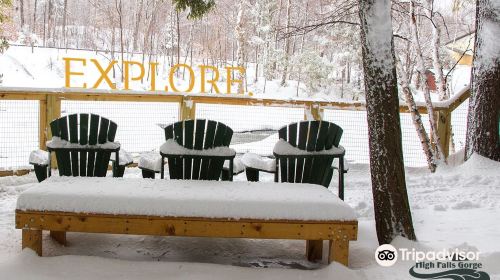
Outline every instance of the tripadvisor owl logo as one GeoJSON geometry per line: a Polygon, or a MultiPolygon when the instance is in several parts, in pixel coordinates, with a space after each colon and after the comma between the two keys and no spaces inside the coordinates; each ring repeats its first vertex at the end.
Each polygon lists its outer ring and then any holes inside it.
{"type": "Polygon", "coordinates": [[[389,244],[384,244],[380,246],[379,246],[375,252],[375,256],[376,262],[380,265],[385,267],[389,267],[393,265],[397,262],[398,256],[398,255],[397,251],[395,247],[389,244]]]}
{"type": "Polygon", "coordinates": [[[376,249],[375,254],[375,260],[380,266],[387,267],[393,266],[398,260],[405,262],[410,261],[416,264],[409,269],[409,274],[415,278],[422,279],[442,279],[465,280],[490,280],[488,273],[481,271],[483,265],[479,260],[479,252],[468,251],[464,251],[457,249],[452,250],[428,251],[422,251],[414,249],[402,248],[397,249],[393,246],[389,244],[383,244],[376,249]]]}

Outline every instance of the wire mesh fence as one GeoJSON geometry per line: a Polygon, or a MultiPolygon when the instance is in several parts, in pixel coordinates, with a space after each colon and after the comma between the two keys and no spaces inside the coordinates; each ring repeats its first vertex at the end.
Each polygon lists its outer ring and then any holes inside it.
{"type": "Polygon", "coordinates": [[[161,126],[172,123],[178,120],[179,111],[179,107],[178,103],[159,102],[115,102],[109,101],[105,102],[89,101],[65,101],[63,100],[61,104],[61,115],[77,113],[91,113],[100,115],[109,119],[117,123],[118,128],[115,140],[121,143],[121,147],[129,152],[136,153],[158,149],[160,145],[164,142],[164,134],[161,126]]]}
{"type": "Polygon", "coordinates": [[[207,104],[200,103],[196,105],[196,118],[202,118],[216,120],[224,123],[233,129],[234,133],[232,141],[232,147],[239,153],[246,153],[250,152],[262,155],[272,155],[273,148],[278,139],[278,129],[287,124],[294,122],[300,121],[304,119],[304,108],[276,107],[252,106],[235,105],[207,104]]]}
{"type": "MultiPolygon", "coordinates": [[[[161,126],[178,121],[180,108],[178,102],[140,102],[118,101],[89,101],[61,100],[61,114],[84,113],[92,113],[101,115],[115,121],[118,125],[116,140],[121,142],[123,149],[133,153],[137,153],[157,149],[164,141],[164,135],[161,126]]],[[[304,119],[304,107],[279,107],[214,104],[196,103],[196,117],[221,121],[234,129],[232,147],[240,154],[249,152],[271,156],[274,145],[278,140],[277,130],[284,125],[304,119]]],[[[0,100],[0,170],[9,170],[29,167],[28,157],[30,152],[38,148],[39,142],[39,102],[35,100],[31,101],[20,101],[0,100]]],[[[357,111],[325,109],[322,119],[336,123],[345,130],[340,144],[346,148],[346,159],[361,163],[369,163],[368,130],[365,111],[357,111]]],[[[405,166],[426,166],[426,161],[409,113],[401,113],[401,125],[405,166]]],[[[451,120],[455,152],[459,150],[465,145],[466,120],[468,100],[452,112],[451,120]]],[[[425,128],[429,131],[428,115],[422,115],[425,128]]]]}
{"type": "MultiPolygon", "coordinates": [[[[451,113],[452,138],[453,139],[454,147],[455,152],[457,152],[465,147],[466,132],[467,126],[467,119],[469,100],[466,100],[451,113]]],[[[454,151],[450,151],[450,153],[452,152],[454,151]]]]}
{"type": "Polygon", "coordinates": [[[0,100],[0,170],[12,170],[24,168],[30,165],[28,161],[30,152],[38,148],[39,144],[39,101],[33,100],[25,100],[21,101],[15,100],[0,100]]]}
{"type": "MultiPolygon", "coordinates": [[[[357,163],[369,163],[368,128],[365,111],[357,111],[335,110],[327,109],[324,113],[323,119],[337,124],[343,128],[343,135],[340,144],[346,148],[346,160],[357,163]]],[[[410,113],[400,113],[404,162],[406,166],[426,166],[426,161],[418,136],[414,127],[410,113]]],[[[422,120],[425,128],[429,132],[429,123],[427,115],[422,115],[422,120]]]]}

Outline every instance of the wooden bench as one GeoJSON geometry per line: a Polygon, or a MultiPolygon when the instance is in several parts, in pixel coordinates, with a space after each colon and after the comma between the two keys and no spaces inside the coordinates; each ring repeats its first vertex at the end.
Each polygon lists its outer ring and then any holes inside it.
{"type": "Polygon", "coordinates": [[[169,236],[275,239],[291,239],[306,240],[306,257],[311,261],[322,260],[323,240],[329,240],[329,252],[328,263],[335,261],[348,266],[349,241],[357,239],[357,223],[354,212],[351,208],[332,193],[320,186],[305,184],[250,183],[244,182],[219,182],[183,181],[128,179],[98,178],[65,178],[56,180],[49,179],[29,189],[20,195],[16,212],[16,228],[22,229],[22,248],[32,248],[38,255],[42,256],[42,230],[50,231],[51,237],[61,244],[66,244],[66,232],[77,232],[169,236]],[[191,201],[187,192],[183,194],[184,200],[177,201],[174,194],[182,193],[182,189],[194,193],[191,201]],[[309,198],[304,198],[304,193],[310,193],[309,198]],[[262,195],[270,199],[261,200],[262,195]],[[272,191],[263,194],[266,189],[272,191]],[[188,205],[183,211],[182,205],[188,205]],[[102,190],[97,195],[95,190],[102,190]],[[247,213],[254,213],[253,218],[247,213]]]}

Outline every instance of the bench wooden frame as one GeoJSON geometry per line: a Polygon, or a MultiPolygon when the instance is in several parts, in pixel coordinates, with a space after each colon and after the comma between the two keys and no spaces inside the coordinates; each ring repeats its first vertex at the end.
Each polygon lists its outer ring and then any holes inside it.
{"type": "Polygon", "coordinates": [[[322,260],[323,240],[329,240],[329,252],[328,263],[335,261],[348,266],[349,240],[357,240],[357,221],[310,221],[288,220],[227,219],[183,217],[165,217],[130,215],[89,214],[66,212],[52,212],[16,210],[16,229],[22,229],[22,248],[32,248],[40,257],[42,253],[42,230],[49,230],[51,237],[61,244],[66,245],[66,232],[78,232],[168,236],[211,237],[237,238],[274,239],[291,239],[306,240],[306,256],[309,261],[322,260]]]}

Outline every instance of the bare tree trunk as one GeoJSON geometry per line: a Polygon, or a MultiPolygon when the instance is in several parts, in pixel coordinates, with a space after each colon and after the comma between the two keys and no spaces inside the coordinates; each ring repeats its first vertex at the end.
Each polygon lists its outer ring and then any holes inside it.
{"type": "Polygon", "coordinates": [[[397,236],[402,236],[412,240],[416,239],[413,227],[409,203],[406,188],[404,167],[403,163],[402,140],[399,113],[399,104],[394,50],[391,21],[390,0],[359,0],[359,12],[361,27],[361,38],[365,84],[370,154],[370,165],[376,225],[378,240],[380,244],[390,243],[397,236]]]}
{"type": "Polygon", "coordinates": [[[24,18],[24,0],[19,0],[20,4],[19,11],[20,9],[20,20],[21,28],[23,27],[25,23],[24,18]]]}
{"type": "Polygon", "coordinates": [[[425,153],[428,166],[431,172],[435,172],[436,168],[436,164],[435,163],[431,145],[430,144],[430,140],[428,135],[423,124],[422,119],[415,102],[413,95],[409,86],[409,80],[407,76],[407,71],[405,71],[399,59],[396,56],[396,59],[399,71],[399,76],[400,84],[404,94],[406,103],[412,117],[412,120],[423,149],[424,153],[425,153]]]}
{"type": "Polygon", "coordinates": [[[180,24],[179,11],[176,10],[176,21],[177,39],[177,64],[181,63],[180,62],[180,24]]]}
{"type": "Polygon", "coordinates": [[[35,0],[34,2],[33,17],[33,21],[31,31],[32,29],[32,33],[36,33],[36,22],[37,8],[38,0],[35,0]]]}
{"type": "Polygon", "coordinates": [[[63,44],[66,49],[67,47],[66,37],[66,33],[67,15],[67,0],[64,0],[63,9],[63,15],[62,32],[63,44]]]}
{"type": "Polygon", "coordinates": [[[116,9],[117,9],[119,23],[120,31],[120,41],[121,61],[121,72],[122,72],[121,76],[121,80],[123,83],[124,76],[124,72],[123,74],[124,68],[124,51],[123,32],[123,20],[122,5],[122,1],[120,0],[115,0],[116,9]]]}
{"type": "Polygon", "coordinates": [[[138,49],[137,42],[138,44],[139,30],[142,14],[143,8],[143,0],[140,0],[140,3],[137,12],[134,30],[133,39],[133,50],[135,51],[138,49]]]}
{"type": "Polygon", "coordinates": [[[469,103],[466,146],[466,158],[468,158],[474,153],[487,157],[493,160],[500,161],[500,138],[499,133],[500,111],[500,47],[494,34],[500,34],[500,21],[498,17],[500,13],[499,5],[492,0],[476,0],[476,28],[475,49],[472,74],[472,92],[469,103]]]}
{"type": "MultiPolygon", "coordinates": [[[[286,36],[285,40],[284,49],[285,57],[284,68],[282,74],[280,85],[281,86],[285,86],[288,74],[288,70],[290,42],[290,36],[286,36]]],[[[286,20],[286,33],[290,32],[289,31],[290,23],[290,20],[291,0],[287,0],[286,20]]]]}
{"type": "Polygon", "coordinates": [[[414,0],[410,1],[410,24],[414,48],[415,48],[417,65],[417,72],[419,72],[423,87],[423,92],[428,114],[430,125],[430,134],[432,135],[432,139],[436,148],[436,152],[435,155],[437,159],[442,159],[446,164],[446,160],[439,136],[437,132],[437,127],[434,110],[431,98],[430,93],[427,76],[425,74],[425,66],[422,51],[420,45],[418,36],[416,20],[415,5],[414,0]]]}
{"type": "MultiPolygon", "coordinates": [[[[236,35],[237,43],[237,59],[236,57],[238,67],[244,67],[245,42],[246,37],[245,36],[244,25],[245,9],[246,9],[244,1],[241,1],[239,5],[239,9],[235,31],[236,35]]],[[[242,83],[238,83],[237,94],[243,94],[244,88],[243,82],[246,76],[238,70],[238,79],[242,81],[242,83]]]]}

